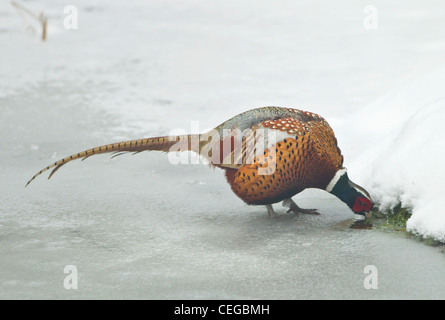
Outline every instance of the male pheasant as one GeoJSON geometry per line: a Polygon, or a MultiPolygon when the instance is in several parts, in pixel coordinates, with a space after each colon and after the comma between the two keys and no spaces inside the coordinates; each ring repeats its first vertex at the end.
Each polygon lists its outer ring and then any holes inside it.
{"type": "Polygon", "coordinates": [[[201,134],[147,138],[114,143],[93,148],[72,155],[57,161],[38,172],[28,182],[26,186],[38,176],[49,169],[53,169],[48,179],[63,165],[75,159],[84,159],[96,154],[111,153],[138,152],[152,150],[171,152],[189,150],[196,152],[208,159],[211,165],[225,170],[227,180],[235,194],[249,205],[266,205],[269,216],[276,215],[271,204],[283,201],[283,206],[289,208],[288,212],[318,214],[315,209],[302,209],[290,198],[307,188],[316,188],[323,189],[333,194],[349,206],[355,214],[364,215],[373,207],[372,199],[366,190],[349,180],[346,170],[343,166],[343,158],[333,131],[327,122],[319,115],[309,112],[295,109],[278,107],[263,107],[244,112],[230,119],[208,132],[201,134]]]}

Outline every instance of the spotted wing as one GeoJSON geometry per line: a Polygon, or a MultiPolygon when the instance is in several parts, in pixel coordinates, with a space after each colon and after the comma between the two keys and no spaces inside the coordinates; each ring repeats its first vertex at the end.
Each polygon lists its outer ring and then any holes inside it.
{"type": "MultiPolygon", "coordinates": [[[[229,168],[238,169],[244,165],[253,163],[256,157],[260,156],[268,149],[275,144],[289,138],[296,138],[299,136],[310,136],[318,153],[336,166],[341,167],[343,162],[340,150],[337,146],[337,141],[332,129],[323,117],[313,113],[296,109],[273,107],[266,107],[264,108],[254,109],[227,121],[214,130],[221,130],[221,127],[230,132],[229,128],[233,127],[238,131],[231,143],[231,149],[225,148],[221,144],[222,161],[216,165],[225,168],[229,168]]],[[[226,139],[225,146],[229,146],[226,139]]]]}

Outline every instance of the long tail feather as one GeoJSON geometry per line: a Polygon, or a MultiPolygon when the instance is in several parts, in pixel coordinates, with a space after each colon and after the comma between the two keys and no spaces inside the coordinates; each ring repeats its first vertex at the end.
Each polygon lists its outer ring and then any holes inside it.
{"type": "Polygon", "coordinates": [[[34,175],[27,183],[25,187],[29,185],[36,177],[49,170],[53,169],[48,177],[49,180],[57,170],[68,162],[78,159],[84,160],[93,155],[107,153],[114,153],[114,157],[126,152],[138,153],[144,151],[155,151],[153,150],[169,152],[172,146],[178,145],[182,150],[192,150],[191,142],[193,135],[184,135],[182,136],[168,136],[142,139],[132,140],[109,144],[85,150],[76,154],[74,154],[59,160],[44,168],[34,175]]]}

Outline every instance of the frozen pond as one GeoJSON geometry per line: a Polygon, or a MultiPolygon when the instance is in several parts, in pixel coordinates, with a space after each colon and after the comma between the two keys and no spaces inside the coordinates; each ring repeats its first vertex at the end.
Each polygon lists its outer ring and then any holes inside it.
{"type": "MultiPolygon", "coordinates": [[[[163,299],[266,298],[277,299],[344,298],[348,299],[399,298],[445,298],[445,258],[438,250],[399,236],[371,230],[355,230],[347,227],[347,222],[353,215],[343,203],[318,190],[308,190],[295,198],[302,207],[320,207],[321,216],[295,216],[276,206],[280,216],[270,220],[264,207],[248,207],[233,195],[221,171],[201,165],[170,165],[165,154],[151,153],[124,156],[111,160],[105,155],[68,165],[50,180],[38,179],[25,189],[24,184],[55,149],[70,153],[73,148],[64,145],[68,139],[83,141],[87,137],[75,133],[77,126],[75,122],[56,121],[60,115],[51,112],[50,105],[42,102],[41,111],[52,125],[51,130],[69,132],[59,143],[54,137],[32,136],[30,128],[32,123],[23,126],[21,135],[11,134],[9,122],[18,124],[28,110],[26,101],[10,97],[1,99],[2,105],[8,105],[10,112],[1,114],[1,135],[5,137],[3,148],[11,152],[1,154],[1,160],[8,168],[2,172],[0,222],[1,298],[132,298],[163,299]],[[66,265],[76,265],[79,277],[77,290],[66,290],[63,285],[66,276],[63,272],[66,265]],[[366,289],[364,267],[374,265],[378,272],[378,289],[366,289]],[[49,141],[37,146],[34,141],[49,141]]],[[[87,121],[85,132],[90,130],[98,125],[95,121],[87,121]]],[[[67,105],[65,112],[69,115],[73,106],[67,105]]],[[[93,144],[102,142],[102,138],[93,138],[93,144]]],[[[27,98],[34,100],[32,90],[27,98]]],[[[104,124],[101,130],[108,131],[104,124]]]]}
{"type": "MultiPolygon", "coordinates": [[[[411,3],[400,12],[390,6],[381,16],[394,23],[380,31],[381,37],[364,33],[362,26],[362,5],[344,7],[339,15],[330,15],[331,9],[313,8],[304,0],[299,7],[270,9],[263,2],[252,11],[247,2],[238,7],[230,0],[218,10],[193,0],[191,6],[176,6],[169,2],[121,7],[116,0],[108,7],[89,6],[87,1],[75,1],[83,24],[77,31],[67,32],[60,25],[53,26],[45,45],[25,33],[8,6],[1,4],[0,14],[10,26],[0,30],[2,53],[8,56],[0,62],[0,133],[2,137],[0,187],[0,299],[74,298],[175,299],[445,299],[445,256],[439,250],[395,234],[347,228],[352,213],[343,203],[322,191],[308,190],[293,198],[304,208],[320,208],[321,216],[293,216],[277,205],[278,219],[269,219],[265,207],[248,207],[232,193],[222,171],[202,165],[172,165],[165,154],[151,152],[119,157],[99,156],[67,164],[48,182],[45,174],[25,189],[25,184],[34,173],[55,160],[90,147],[121,140],[167,134],[174,128],[189,130],[191,121],[200,121],[200,129],[211,127],[242,111],[258,106],[273,105],[303,106],[323,114],[336,127],[336,120],[359,105],[363,105],[411,76],[405,66],[422,65],[441,56],[445,46],[433,39],[418,40],[430,44],[429,51],[407,50],[423,16],[443,21],[433,8],[433,0],[417,16],[411,3]],[[78,290],[66,289],[64,267],[74,265],[78,272],[78,290]],[[373,266],[378,285],[376,289],[366,287],[366,266],[373,266]],[[309,17],[318,12],[331,27],[314,24],[309,17]],[[110,38],[110,20],[117,23],[110,38]],[[302,12],[300,20],[290,16],[302,12]]],[[[43,1],[57,23],[63,18],[63,8],[58,8],[55,1],[43,1]]],[[[357,151],[349,145],[343,147],[347,163],[357,151]]],[[[338,131],[340,144],[347,130],[343,127],[338,131]]]]}

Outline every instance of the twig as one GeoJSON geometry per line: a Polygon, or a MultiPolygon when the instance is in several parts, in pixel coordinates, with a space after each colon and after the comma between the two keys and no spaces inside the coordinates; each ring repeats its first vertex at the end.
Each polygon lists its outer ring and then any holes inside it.
{"type": "Polygon", "coordinates": [[[45,41],[47,36],[47,18],[43,12],[42,11],[39,15],[34,12],[13,0],[11,0],[11,4],[20,12],[23,12],[27,14],[33,18],[39,21],[39,22],[42,26],[42,38],[41,36],[42,41],[45,41]]]}

